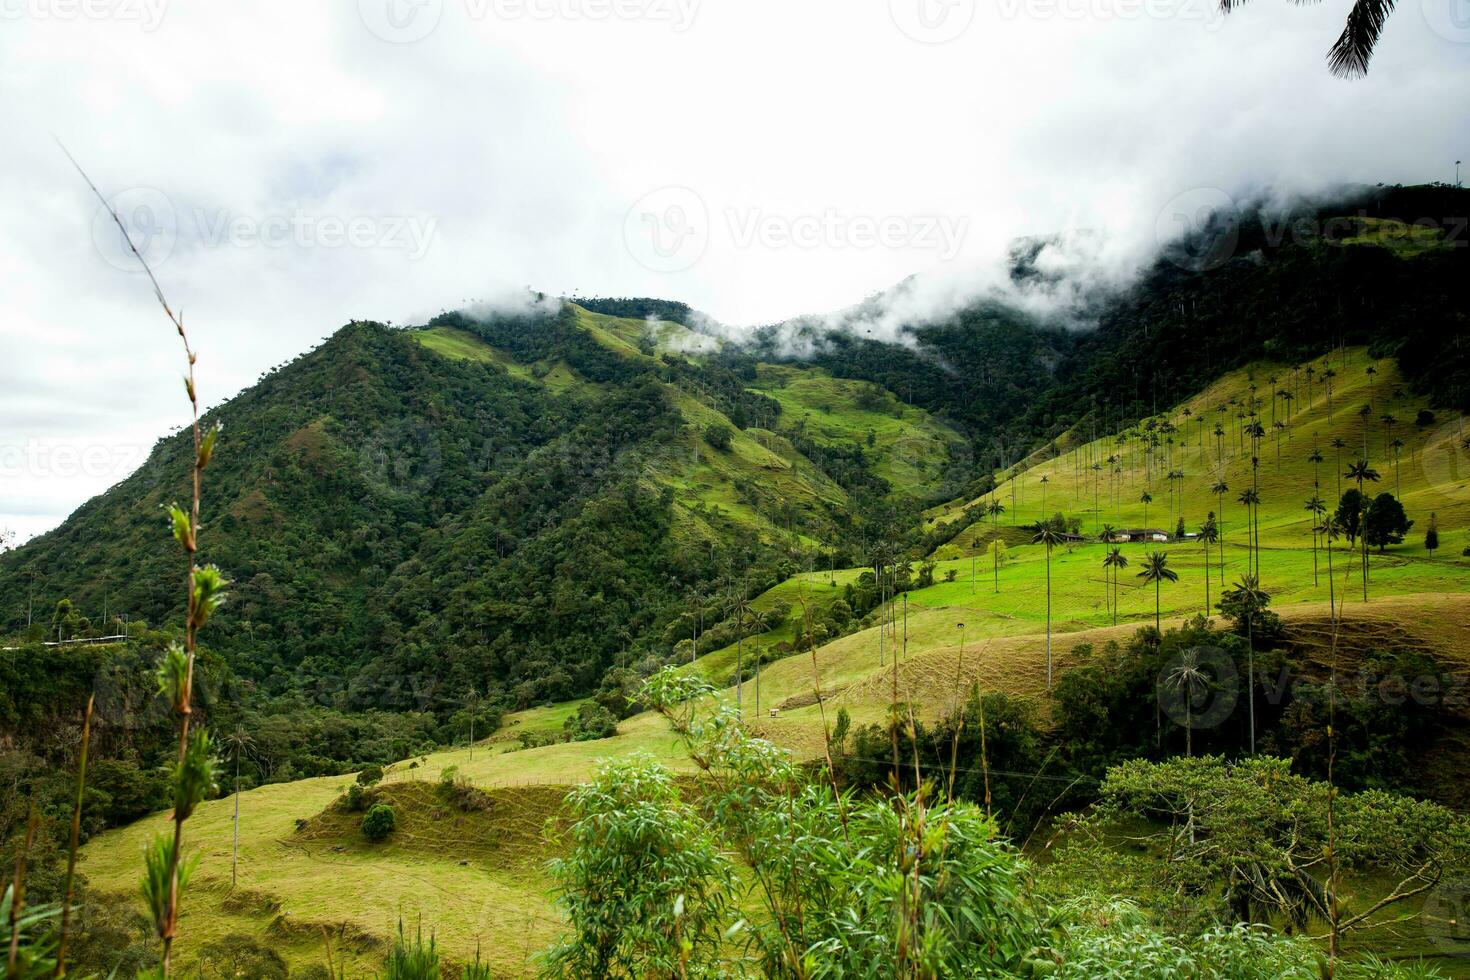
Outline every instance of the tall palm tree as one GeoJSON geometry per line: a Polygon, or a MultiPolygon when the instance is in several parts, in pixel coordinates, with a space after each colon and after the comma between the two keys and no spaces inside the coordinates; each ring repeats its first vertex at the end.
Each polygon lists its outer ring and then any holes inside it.
{"type": "Polygon", "coordinates": [[[1224,587],[1225,565],[1223,549],[1225,540],[1223,517],[1223,497],[1231,489],[1222,477],[1212,485],[1211,491],[1217,498],[1217,506],[1219,513],[1219,517],[1217,521],[1217,526],[1219,537],[1220,573],[1220,585],[1224,587]]]}
{"type": "Polygon", "coordinates": [[[1335,634],[1337,626],[1337,609],[1335,597],[1335,586],[1333,576],[1333,551],[1332,542],[1341,536],[1341,528],[1334,515],[1329,512],[1324,514],[1322,521],[1316,530],[1323,542],[1329,571],[1329,601],[1330,619],[1335,634]]]}
{"type": "Polygon", "coordinates": [[[1113,625],[1117,625],[1118,615],[1118,570],[1127,567],[1129,560],[1123,553],[1121,548],[1115,546],[1110,548],[1103,561],[1105,572],[1105,580],[1109,570],[1111,570],[1112,600],[1112,613],[1113,625]]]}
{"type": "Polygon", "coordinates": [[[1047,596],[1046,619],[1046,646],[1047,690],[1051,692],[1053,676],[1052,647],[1052,587],[1050,569],[1052,548],[1063,542],[1062,534],[1050,524],[1041,523],[1032,543],[1041,543],[1045,545],[1046,559],[1046,578],[1047,596]]]}
{"type": "Polygon", "coordinates": [[[1254,668],[1253,625],[1254,611],[1269,601],[1269,593],[1261,589],[1258,577],[1253,574],[1247,574],[1238,581],[1231,593],[1232,597],[1240,601],[1245,612],[1248,643],[1248,671],[1249,743],[1251,755],[1255,755],[1254,668]]]}
{"type": "Polygon", "coordinates": [[[1246,506],[1247,510],[1248,552],[1248,569],[1254,574],[1258,575],[1259,559],[1258,555],[1259,545],[1257,538],[1258,530],[1258,519],[1253,518],[1253,511],[1258,513],[1260,500],[1258,492],[1254,489],[1248,488],[1238,496],[1238,502],[1246,506]]]}
{"type": "Polygon", "coordinates": [[[1152,502],[1153,498],[1149,491],[1144,491],[1139,498],[1143,506],[1143,527],[1146,532],[1148,525],[1147,514],[1148,516],[1148,505],[1152,502]]]}
{"type": "Polygon", "coordinates": [[[1325,460],[1318,448],[1314,447],[1307,459],[1314,467],[1314,487],[1320,487],[1320,481],[1319,476],[1320,464],[1325,460]]]}
{"type": "Polygon", "coordinates": [[[1041,515],[1042,519],[1046,519],[1046,497],[1047,487],[1050,481],[1048,475],[1044,474],[1040,477],[1040,482],[1042,496],[1041,515]]]}
{"type": "Polygon", "coordinates": [[[1209,568],[1211,547],[1219,538],[1219,531],[1215,515],[1211,511],[1199,529],[1199,539],[1204,550],[1205,562],[1205,574],[1204,578],[1205,590],[1205,617],[1209,618],[1211,609],[1210,596],[1210,575],[1209,568]]]}
{"type": "Polygon", "coordinates": [[[254,740],[243,727],[238,725],[222,739],[224,748],[234,761],[234,802],[231,889],[235,887],[237,883],[240,812],[240,768],[242,756],[254,749],[254,740]]]}
{"type": "MultiPolygon", "coordinates": [[[[1319,520],[1321,516],[1326,510],[1326,504],[1315,492],[1305,505],[1306,510],[1319,520]]],[[[1318,584],[1318,565],[1317,550],[1318,544],[1317,521],[1313,521],[1312,527],[1313,533],[1313,549],[1314,587],[1318,584]]]]}
{"type": "Polygon", "coordinates": [[[1405,442],[1401,439],[1396,437],[1390,442],[1389,446],[1393,451],[1393,457],[1395,477],[1395,496],[1401,496],[1400,473],[1400,469],[1401,449],[1405,446],[1405,442]]]}
{"type": "Polygon", "coordinates": [[[737,634],[737,715],[743,719],[743,640],[745,619],[751,611],[747,580],[742,578],[732,583],[726,598],[726,606],[729,614],[735,618],[737,634]]]}
{"type": "Polygon", "coordinates": [[[1330,444],[1335,451],[1335,466],[1337,470],[1336,489],[1336,496],[1339,501],[1342,495],[1341,482],[1342,473],[1341,454],[1342,449],[1346,448],[1346,442],[1340,437],[1335,437],[1330,444]]]}
{"type": "Polygon", "coordinates": [[[1146,557],[1142,570],[1136,575],[1147,583],[1154,583],[1156,591],[1156,631],[1161,635],[1161,599],[1160,586],[1163,581],[1175,582],[1179,579],[1177,573],[1167,567],[1167,556],[1165,552],[1155,550],[1146,557]]]}
{"type": "Polygon", "coordinates": [[[991,516],[993,525],[998,525],[1000,515],[1004,513],[1007,509],[998,500],[992,499],[987,509],[988,514],[991,516]]]}
{"type": "Polygon", "coordinates": [[[1208,688],[1210,677],[1201,666],[1198,649],[1191,648],[1181,655],[1180,660],[1166,675],[1165,684],[1180,693],[1185,708],[1186,718],[1186,757],[1192,757],[1192,703],[1196,695],[1201,694],[1208,688]]]}
{"type": "Polygon", "coordinates": [[[1362,587],[1364,603],[1368,602],[1368,549],[1365,522],[1367,507],[1366,497],[1363,496],[1363,487],[1365,482],[1377,482],[1380,478],[1380,474],[1370,466],[1366,460],[1360,460],[1350,465],[1345,475],[1356,482],[1360,497],[1360,505],[1364,509],[1359,521],[1359,538],[1361,542],[1362,587]]]}

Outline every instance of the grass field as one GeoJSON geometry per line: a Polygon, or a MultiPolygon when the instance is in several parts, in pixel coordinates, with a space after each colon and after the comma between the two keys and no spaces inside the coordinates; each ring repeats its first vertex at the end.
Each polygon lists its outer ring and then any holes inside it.
{"type": "MultiPolygon", "coordinates": [[[[1131,563],[1118,577],[1117,626],[1102,568],[1105,545],[1088,541],[1047,553],[1011,527],[1057,512],[1080,518],[1089,537],[1103,524],[1145,525],[1141,493],[1152,491],[1146,524],[1171,530],[1179,516],[1193,530],[1210,510],[1224,511],[1224,580],[1230,584],[1247,568],[1245,509],[1234,497],[1253,482],[1248,452],[1237,437],[1231,399],[1270,395],[1269,376],[1289,377],[1290,366],[1260,367],[1230,375],[1171,414],[1177,440],[1157,466],[1145,466],[1141,442],[1103,438],[1047,455],[994,492],[1008,513],[973,524],[937,552],[936,585],[908,593],[891,634],[870,627],[764,666],[757,712],[753,682],[743,685],[743,710],[754,729],[806,759],[821,755],[823,726],[841,706],[859,723],[881,720],[893,693],[931,715],[942,712],[972,683],[1045,703],[1048,571],[1055,668],[1073,665],[1076,646],[1123,639],[1155,615],[1155,592],[1135,577],[1145,553],[1163,549],[1180,579],[1158,590],[1159,611],[1166,625],[1205,610],[1205,581],[1218,599],[1222,558],[1192,542],[1121,546],[1131,563]],[[1013,541],[998,575],[977,543],[999,532],[1013,541]],[[1208,489],[1220,478],[1231,487],[1222,507],[1208,489]],[[1222,440],[1211,432],[1225,405],[1222,440]]],[[[340,777],[267,786],[242,794],[240,887],[228,891],[232,802],[206,802],[188,824],[188,839],[204,858],[184,913],[182,956],[186,965],[204,940],[242,931],[274,946],[295,965],[324,962],[323,929],[359,976],[376,964],[398,919],[432,925],[449,956],[464,961],[478,948],[504,976],[526,975],[532,952],[548,943],[560,927],[542,862],[555,850],[536,830],[555,818],[563,788],[587,777],[599,760],[642,751],[681,771],[692,767],[662,719],[646,714],[625,720],[613,739],[518,750],[518,734],[558,731],[576,702],[515,713],[484,742],[397,764],[384,784],[405,815],[404,832],[381,846],[362,840],[350,818],[327,810],[351,779],[340,777]],[[449,765],[493,797],[489,811],[466,816],[442,812],[425,793],[449,765]]],[[[1405,543],[1370,557],[1370,600],[1363,602],[1358,563],[1337,544],[1331,590],[1343,604],[1344,630],[1365,645],[1379,641],[1431,650],[1456,672],[1470,674],[1470,559],[1461,557],[1470,520],[1470,459],[1457,417],[1415,425],[1421,404],[1400,389],[1393,365],[1350,351],[1336,356],[1331,409],[1320,378],[1308,389],[1300,371],[1284,422],[1278,468],[1273,437],[1263,441],[1259,473],[1262,581],[1293,637],[1310,648],[1323,633],[1329,593],[1325,554],[1315,556],[1306,502],[1319,475],[1323,499],[1335,499],[1336,473],[1366,445],[1384,490],[1398,488],[1414,527],[1405,543]],[[1442,548],[1431,556],[1422,545],[1429,512],[1437,512],[1442,548]],[[1327,460],[1317,469],[1305,458],[1316,445],[1327,460]],[[1365,423],[1358,408],[1371,399],[1374,407],[1365,423]],[[1334,437],[1348,444],[1335,462],[1334,437]]],[[[669,475],[689,501],[717,500],[735,514],[743,504],[728,497],[738,474],[754,474],[785,494],[809,493],[813,505],[841,490],[804,471],[774,434],[744,432],[727,458],[701,453],[689,468],[669,475]]],[[[167,819],[161,814],[95,839],[84,848],[82,869],[97,889],[135,895],[142,845],[167,819]]],[[[836,439],[847,439],[869,420],[826,403],[830,388],[789,379],[770,393],[836,439]]],[[[757,610],[803,600],[820,609],[863,569],[797,575],[754,600],[757,610]]],[[[734,646],[708,652],[688,668],[722,684],[735,667],[734,646]]],[[[428,331],[421,342],[451,356],[480,356],[471,339],[428,331]]],[[[780,629],[745,642],[747,650],[771,647],[794,636],[790,618],[780,629]]],[[[930,522],[953,519],[980,501],[955,501],[926,515],[930,522]]],[[[608,332],[621,343],[636,344],[632,321],[608,332]]],[[[917,421],[931,446],[946,438],[917,421]]],[[[747,519],[774,528],[754,507],[747,519]]]]}

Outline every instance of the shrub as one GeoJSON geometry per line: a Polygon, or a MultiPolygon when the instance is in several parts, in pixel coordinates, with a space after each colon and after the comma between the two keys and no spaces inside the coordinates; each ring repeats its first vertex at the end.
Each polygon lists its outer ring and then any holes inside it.
{"type": "Polygon", "coordinates": [[[374,785],[382,780],[384,772],[381,766],[375,765],[371,765],[359,772],[356,778],[356,782],[364,787],[368,787],[374,785]]]}
{"type": "Polygon", "coordinates": [[[732,431],[728,426],[721,423],[715,422],[706,427],[703,434],[704,440],[712,447],[722,452],[729,451],[733,437],[732,431]]]}
{"type": "Polygon", "coordinates": [[[361,823],[361,830],[365,837],[374,842],[381,841],[385,839],[394,832],[396,821],[395,812],[391,806],[379,803],[372,806],[365,815],[361,823]]]}
{"type": "Polygon", "coordinates": [[[364,812],[375,802],[376,794],[371,790],[358,783],[350,785],[345,795],[344,801],[346,809],[350,812],[364,812]]]}

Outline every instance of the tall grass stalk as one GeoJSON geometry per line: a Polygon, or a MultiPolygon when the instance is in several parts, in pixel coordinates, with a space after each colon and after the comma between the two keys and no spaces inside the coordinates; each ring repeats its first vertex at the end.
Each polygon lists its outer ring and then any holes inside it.
{"type": "Polygon", "coordinates": [[[184,325],[182,311],[176,312],[168,302],[155,275],[118,214],[63,144],[62,150],[114,222],[129,250],[147,275],[155,297],[180,339],[188,366],[183,380],[191,409],[193,456],[191,468],[191,500],[187,513],[175,504],[169,507],[172,532],[185,554],[186,613],[183,648],[171,644],[158,670],[160,692],[168,697],[178,718],[178,751],[174,778],[173,838],[157,840],[148,853],[143,889],[154,916],[156,930],[164,945],[160,974],[165,977],[171,974],[173,945],[177,932],[180,897],[189,868],[182,862],[183,826],[195,807],[214,787],[213,747],[203,729],[191,735],[193,674],[198,632],[224,598],[225,581],[217,568],[197,565],[202,474],[213,453],[220,427],[205,430],[201,423],[195,373],[197,358],[184,325]]]}

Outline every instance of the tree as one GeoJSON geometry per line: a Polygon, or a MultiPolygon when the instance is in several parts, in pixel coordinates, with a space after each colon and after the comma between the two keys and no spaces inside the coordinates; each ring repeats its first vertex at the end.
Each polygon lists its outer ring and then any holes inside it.
{"type": "Polygon", "coordinates": [[[372,806],[362,819],[360,827],[363,834],[369,841],[379,842],[385,839],[394,832],[396,821],[396,815],[394,809],[388,804],[379,803],[372,806]]]}
{"type": "Polygon", "coordinates": [[[1247,512],[1248,550],[1248,568],[1252,574],[1259,575],[1259,552],[1258,531],[1259,525],[1258,516],[1260,500],[1258,492],[1253,488],[1247,488],[1238,496],[1238,502],[1246,506],[1247,512]]]}
{"type": "Polygon", "coordinates": [[[1198,648],[1190,648],[1181,655],[1178,662],[1170,669],[1165,678],[1165,686],[1177,691],[1185,708],[1186,757],[1192,757],[1192,732],[1193,728],[1192,709],[1196,697],[1206,692],[1212,680],[1210,673],[1202,667],[1198,648]]]}
{"type": "Polygon", "coordinates": [[[1260,587],[1259,579],[1254,574],[1247,574],[1240,579],[1232,589],[1223,594],[1220,608],[1223,614],[1232,619],[1245,622],[1248,648],[1248,688],[1249,744],[1251,754],[1255,755],[1254,668],[1254,626],[1270,602],[1270,593],[1260,587]]]}
{"type": "Polygon", "coordinates": [[[1205,522],[1200,526],[1199,539],[1204,551],[1205,563],[1205,600],[1204,615],[1208,619],[1211,613],[1210,590],[1210,576],[1209,567],[1211,546],[1220,538],[1214,512],[1209,512],[1205,522]]]}
{"type": "Polygon", "coordinates": [[[1110,549],[1103,562],[1105,569],[1111,569],[1112,579],[1112,599],[1113,625],[1117,625],[1118,613],[1118,586],[1117,581],[1118,571],[1129,564],[1128,558],[1124,555],[1121,548],[1115,546],[1110,549]]]}
{"type": "Polygon", "coordinates": [[[1318,540],[1317,527],[1321,517],[1326,513],[1326,503],[1315,492],[1305,504],[1304,509],[1312,515],[1311,521],[1313,538],[1313,554],[1314,586],[1318,584],[1318,571],[1317,552],[1318,540]]]}
{"type": "Polygon", "coordinates": [[[237,883],[238,854],[240,818],[240,766],[242,757],[254,748],[254,741],[248,732],[241,726],[237,725],[221,742],[234,763],[234,795],[232,859],[232,890],[237,883]]]}
{"type": "Polygon", "coordinates": [[[1139,498],[1140,502],[1143,506],[1143,525],[1146,530],[1148,523],[1148,505],[1153,501],[1153,497],[1148,491],[1144,491],[1139,498]]]}
{"type": "Polygon", "coordinates": [[[1434,551],[1438,549],[1439,545],[1439,540],[1436,515],[1432,512],[1430,516],[1425,536],[1424,548],[1432,555],[1434,551]]]}
{"type": "Polygon", "coordinates": [[[1313,465],[1314,479],[1313,483],[1314,487],[1320,487],[1320,464],[1324,462],[1324,458],[1319,449],[1314,447],[1307,459],[1313,465]]]}
{"type": "Polygon", "coordinates": [[[598,977],[713,976],[721,946],[724,918],[732,906],[735,872],[694,809],[682,799],[671,772],[644,756],[603,764],[591,781],[573,789],[566,798],[574,822],[567,832],[572,848],[550,864],[560,903],[567,914],[571,934],[547,954],[552,975],[598,977]]]}
{"type": "Polygon", "coordinates": [[[1153,551],[1146,557],[1142,570],[1136,575],[1147,583],[1154,583],[1156,592],[1156,630],[1161,636],[1161,597],[1160,586],[1163,581],[1178,582],[1178,574],[1167,567],[1168,563],[1167,554],[1162,551],[1153,551]]]}
{"type": "Polygon", "coordinates": [[[1052,524],[1042,524],[1031,543],[1042,543],[1045,547],[1047,601],[1046,614],[1046,647],[1047,687],[1049,692],[1052,688],[1053,676],[1051,635],[1052,625],[1052,590],[1050,565],[1052,548],[1063,541],[1061,533],[1052,524]]]}
{"type": "MultiPolygon", "coordinates": [[[[1342,929],[1383,927],[1374,915],[1388,909],[1395,923],[1422,913],[1402,907],[1447,880],[1470,857],[1470,820],[1440,805],[1380,791],[1343,795],[1328,783],[1294,774],[1290,759],[1263,757],[1228,762],[1218,756],[1158,762],[1130,761],[1110,770],[1100,790],[1101,804],[1079,829],[1099,844],[1127,825],[1130,835],[1141,824],[1148,839],[1140,843],[1154,853],[1170,855],[1152,865],[1159,878],[1149,884],[1161,893],[1216,897],[1215,914],[1237,922],[1284,920],[1303,930],[1311,920],[1332,922],[1342,929]],[[1383,893],[1336,922],[1335,871],[1355,871],[1390,883],[1383,893]],[[1335,829],[1326,816],[1333,799],[1338,818],[1335,829]]],[[[1225,976],[1283,975],[1277,972],[1225,972],[1225,976]]],[[[1300,975],[1316,976],[1315,967],[1300,975]]]]}
{"type": "MultiPolygon", "coordinates": [[[[1360,502],[1363,508],[1363,516],[1360,520],[1360,529],[1365,530],[1367,508],[1370,502],[1363,492],[1364,482],[1377,482],[1381,475],[1364,459],[1351,464],[1346,475],[1356,482],[1360,502]]],[[[1368,545],[1366,533],[1359,533],[1361,545],[1362,589],[1364,602],[1368,601],[1368,545]]],[[[1370,366],[1369,371],[1374,371],[1370,366]]]]}
{"type": "Polygon", "coordinates": [[[992,558],[993,571],[994,591],[999,594],[998,577],[999,568],[1005,563],[1007,556],[1007,551],[1005,543],[1001,538],[997,537],[990,542],[989,551],[992,558]]]}
{"type": "Polygon", "coordinates": [[[728,452],[732,443],[733,433],[730,427],[720,422],[712,422],[704,428],[703,437],[705,442],[715,449],[721,452],[728,452]]]}
{"type": "Polygon", "coordinates": [[[1211,491],[1217,498],[1217,508],[1219,512],[1218,526],[1219,536],[1220,571],[1220,583],[1223,588],[1225,578],[1224,548],[1225,536],[1223,519],[1224,515],[1223,504],[1224,495],[1229,492],[1229,486],[1223,479],[1219,479],[1211,486],[1211,491]]]}
{"type": "Polygon", "coordinates": [[[1363,537],[1365,544],[1377,547],[1381,554],[1387,545],[1401,543],[1414,522],[1407,519],[1401,503],[1390,493],[1384,492],[1377,495],[1370,504],[1364,518],[1363,537]]]}
{"type": "MultiPolygon", "coordinates": [[[[743,578],[731,582],[726,598],[727,610],[735,618],[737,654],[736,688],[737,700],[737,710],[743,717],[743,696],[742,692],[743,674],[743,644],[745,620],[751,611],[748,582],[743,578]]],[[[757,663],[757,716],[759,713],[759,668],[757,663]]]]}

